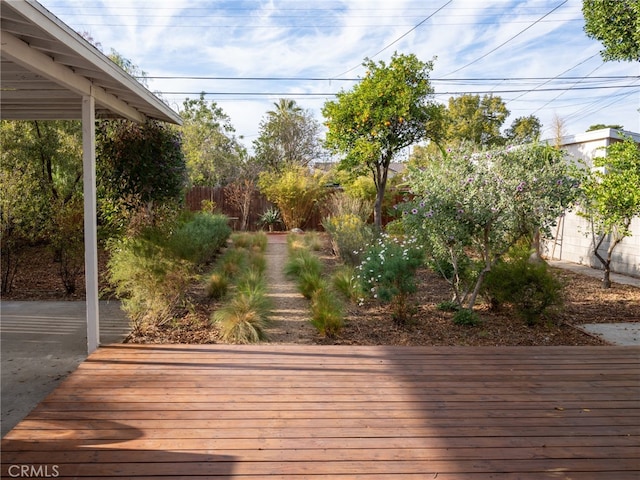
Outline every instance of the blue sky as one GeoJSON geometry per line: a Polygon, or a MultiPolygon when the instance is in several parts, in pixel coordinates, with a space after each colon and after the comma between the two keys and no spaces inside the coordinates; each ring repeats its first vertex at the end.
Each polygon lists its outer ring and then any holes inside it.
{"type": "Polygon", "coordinates": [[[247,148],[257,136],[260,120],[280,97],[292,98],[322,121],[321,107],[339,89],[349,90],[364,71],[361,65],[365,57],[387,61],[394,52],[415,54],[423,61],[435,59],[431,75],[436,100],[445,104],[451,96],[464,93],[492,93],[502,97],[511,113],[504,125],[506,129],[516,117],[534,114],[543,122],[543,137],[553,137],[554,117],[562,119],[567,134],[581,133],[593,123],[620,124],[628,130],[640,132],[640,64],[629,62],[603,62],[599,55],[602,45],[584,35],[580,0],[228,0],[39,0],[49,10],[78,32],[88,32],[107,54],[112,48],[148,73],[150,90],[159,92],[178,111],[186,97],[197,98],[200,91],[211,92],[206,98],[214,101],[227,113],[247,148]]]}

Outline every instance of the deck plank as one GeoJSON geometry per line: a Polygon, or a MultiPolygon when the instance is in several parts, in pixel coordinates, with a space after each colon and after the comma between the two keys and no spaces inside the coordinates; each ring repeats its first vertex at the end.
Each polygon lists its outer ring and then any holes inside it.
{"type": "Polygon", "coordinates": [[[357,347],[270,345],[251,346],[195,345],[116,345],[100,348],[2,440],[1,476],[8,478],[11,465],[55,466],[56,478],[125,478],[314,479],[502,479],[628,479],[640,477],[640,349],[633,347],[357,347]]]}

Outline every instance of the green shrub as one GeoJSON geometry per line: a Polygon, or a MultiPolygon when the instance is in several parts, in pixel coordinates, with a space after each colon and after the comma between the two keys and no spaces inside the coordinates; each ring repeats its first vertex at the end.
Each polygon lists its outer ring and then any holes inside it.
{"type": "Polygon", "coordinates": [[[391,303],[393,308],[393,317],[397,322],[402,323],[406,322],[411,309],[406,306],[408,295],[416,291],[415,275],[417,268],[423,264],[423,256],[414,239],[406,241],[383,234],[377,241],[366,249],[363,261],[359,267],[358,275],[364,292],[385,303],[391,303]]]}
{"type": "Polygon", "coordinates": [[[197,265],[204,264],[211,262],[217,253],[226,243],[231,233],[231,229],[228,224],[228,216],[212,214],[208,212],[198,212],[189,219],[178,226],[175,231],[170,237],[170,246],[176,255],[197,265]]]}
{"type": "Polygon", "coordinates": [[[458,325],[465,326],[475,326],[480,324],[481,320],[478,314],[472,310],[463,308],[456,311],[453,317],[453,322],[458,325]]]}
{"type": "Polygon", "coordinates": [[[406,235],[404,223],[401,219],[397,219],[388,223],[385,227],[385,232],[392,236],[402,236],[406,235]]]}
{"type": "Polygon", "coordinates": [[[184,302],[187,286],[193,277],[192,264],[172,255],[165,238],[159,230],[148,230],[143,235],[133,238],[125,238],[110,244],[110,259],[108,265],[108,281],[114,286],[116,295],[122,300],[122,307],[131,319],[134,330],[141,332],[148,326],[160,324],[171,318],[173,310],[184,302]]]}
{"type": "Polygon", "coordinates": [[[212,321],[220,326],[221,337],[223,341],[242,344],[253,343],[266,339],[265,329],[268,325],[268,318],[271,306],[264,290],[255,289],[251,292],[243,291],[236,294],[223,306],[213,314],[212,321]]]}
{"type": "Polygon", "coordinates": [[[535,325],[550,307],[560,305],[562,300],[562,284],[552,273],[544,261],[530,261],[528,249],[513,250],[506,261],[499,261],[486,276],[484,284],[485,292],[489,298],[500,303],[512,304],[519,316],[525,320],[528,325],[535,325]]]}
{"type": "Polygon", "coordinates": [[[327,194],[326,184],[328,180],[327,175],[322,173],[312,174],[307,168],[299,166],[290,166],[280,171],[264,171],[259,175],[258,185],[261,192],[278,207],[283,223],[288,230],[296,228],[303,228],[314,211],[327,194]]]}
{"type": "Polygon", "coordinates": [[[357,265],[362,261],[362,248],[372,242],[373,236],[373,229],[354,213],[324,218],[323,225],[325,229],[330,235],[332,248],[335,255],[339,257],[342,261],[350,265],[357,265]]]}
{"type": "Polygon", "coordinates": [[[60,202],[54,209],[52,215],[50,239],[52,248],[59,266],[59,274],[66,292],[71,295],[76,292],[77,284],[84,270],[84,241],[83,218],[83,204],[81,198],[73,198],[69,203],[60,202]]]}
{"type": "Polygon", "coordinates": [[[354,302],[363,297],[363,292],[354,267],[347,265],[345,265],[335,271],[332,277],[332,283],[334,288],[348,299],[354,302]]]}
{"type": "MultiPolygon", "coordinates": [[[[336,192],[328,197],[326,207],[330,217],[334,217],[346,215],[355,215],[365,223],[372,215],[376,193],[375,185],[372,191],[372,197],[370,194],[367,199],[363,196],[352,196],[345,192],[336,192]]],[[[372,181],[367,178],[366,180],[372,181]]]]}
{"type": "Polygon", "coordinates": [[[311,298],[311,322],[320,334],[329,337],[334,337],[339,333],[344,324],[342,306],[328,288],[320,288],[314,292],[311,298]]]}
{"type": "Polygon", "coordinates": [[[457,302],[453,301],[443,301],[445,302],[441,302],[436,306],[438,310],[448,312],[456,312],[460,310],[460,306],[457,302]]]}

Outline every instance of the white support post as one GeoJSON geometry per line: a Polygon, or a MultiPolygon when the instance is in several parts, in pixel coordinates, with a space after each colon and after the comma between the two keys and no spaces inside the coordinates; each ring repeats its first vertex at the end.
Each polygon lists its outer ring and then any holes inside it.
{"type": "Polygon", "coordinates": [[[95,100],[92,95],[82,96],[82,125],[83,159],[84,203],[84,236],[85,258],[86,306],[87,332],[87,342],[88,354],[94,352],[100,344],[99,320],[98,285],[97,229],[96,184],[95,149],[95,100]]]}

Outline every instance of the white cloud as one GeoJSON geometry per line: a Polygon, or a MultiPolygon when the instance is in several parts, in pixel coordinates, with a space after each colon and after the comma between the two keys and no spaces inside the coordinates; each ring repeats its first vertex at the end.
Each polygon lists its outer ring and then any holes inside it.
{"type": "MultiPolygon", "coordinates": [[[[383,50],[373,60],[388,60],[394,51],[413,53],[426,62],[437,55],[432,76],[437,93],[450,92],[493,91],[507,101],[512,114],[505,126],[514,118],[535,112],[545,126],[550,127],[554,115],[566,117],[570,133],[578,133],[593,123],[619,123],[632,130],[640,131],[639,99],[640,81],[634,88],[558,91],[542,91],[558,85],[556,81],[543,85],[544,80],[515,82],[497,81],[473,82],[469,79],[528,77],[554,77],[573,67],[565,76],[586,76],[602,63],[598,55],[582,64],[578,63],[597,53],[602,47],[584,34],[580,2],[570,0],[544,19],[538,20],[560,3],[555,0],[488,0],[480,2],[476,0],[433,0],[418,2],[407,0],[328,0],[321,2],[277,0],[245,0],[206,2],[197,0],[129,1],[40,0],[44,6],[76,30],[89,32],[107,53],[113,48],[152,76],[279,77],[335,77],[342,74],[352,78],[362,74],[361,61],[383,50]],[[465,66],[445,78],[468,79],[464,82],[444,83],[436,80],[465,66]],[[502,92],[516,89],[532,90],[526,94],[502,92]]],[[[327,93],[350,88],[353,83],[334,81],[265,82],[182,79],[165,80],[150,79],[151,89],[167,92],[191,92],[187,95],[164,95],[179,107],[186,96],[196,98],[200,91],[217,92],[327,93]]],[[[248,147],[258,132],[259,121],[279,96],[211,95],[227,113],[248,147]]],[[[592,76],[640,75],[638,64],[615,62],[601,65],[592,76]]],[[[311,109],[319,119],[324,98],[301,95],[295,99],[304,108],[311,109]]],[[[632,79],[618,82],[604,81],[610,85],[629,85],[632,79]]],[[[595,86],[593,79],[574,86],[595,86]]],[[[437,95],[438,101],[446,101],[449,95],[437,95]]]]}

